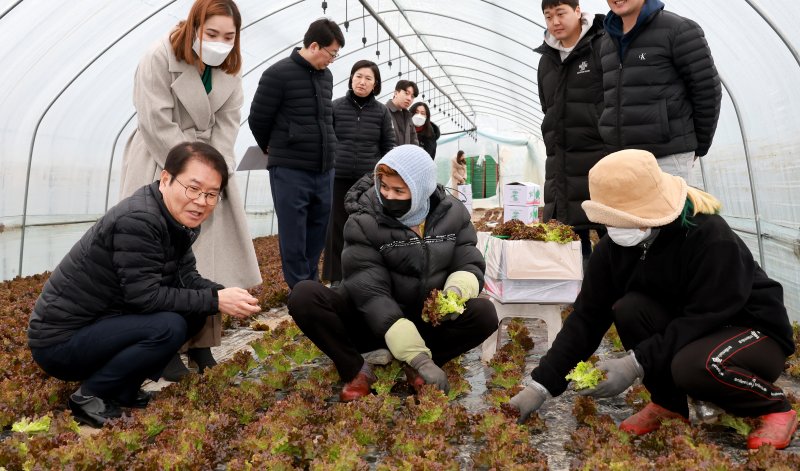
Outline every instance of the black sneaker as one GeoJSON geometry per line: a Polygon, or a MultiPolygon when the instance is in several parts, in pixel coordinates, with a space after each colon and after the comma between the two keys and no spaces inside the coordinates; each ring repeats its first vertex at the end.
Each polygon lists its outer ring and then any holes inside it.
{"type": "Polygon", "coordinates": [[[153,398],[155,394],[154,392],[146,391],[139,389],[137,392],[136,397],[131,401],[119,399],[112,401],[114,405],[117,405],[121,407],[130,408],[142,409],[146,408],[152,398],[153,398]]]}
{"type": "Polygon", "coordinates": [[[76,421],[94,428],[100,428],[109,420],[121,417],[123,412],[116,405],[111,402],[107,402],[100,398],[95,396],[84,396],[73,393],[70,397],[68,403],[73,416],[76,421]]]}

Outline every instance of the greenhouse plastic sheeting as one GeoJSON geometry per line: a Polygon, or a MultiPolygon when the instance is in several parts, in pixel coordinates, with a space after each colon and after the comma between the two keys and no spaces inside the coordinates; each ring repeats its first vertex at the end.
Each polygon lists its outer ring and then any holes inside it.
{"type": "MultiPolygon", "coordinates": [[[[132,102],[133,75],[141,54],[188,13],[191,1],[119,0],[56,2],[45,0],[1,0],[0,5],[0,60],[0,143],[0,255],[0,277],[5,279],[52,269],[78,236],[117,199],[122,148],[137,122],[132,102]]],[[[431,1],[394,0],[328,1],[325,15],[349,27],[341,57],[332,65],[336,98],[346,91],[349,68],[359,58],[379,62],[383,79],[382,101],[389,98],[398,77],[417,81],[445,137],[465,130],[468,134],[440,147],[437,159],[450,159],[458,148],[501,155],[500,179],[504,174],[502,155],[521,155],[534,162],[525,168],[542,169],[540,127],[542,116],[537,94],[538,55],[532,50],[541,43],[544,23],[538,2],[497,0],[431,1]],[[509,152],[512,141],[524,142],[528,150],[509,152]],[[404,53],[387,30],[403,45],[404,53]]],[[[748,244],[769,274],[782,282],[792,317],[800,320],[800,138],[800,58],[796,52],[800,44],[800,4],[791,0],[666,0],[667,9],[696,20],[703,27],[724,85],[722,111],[713,147],[695,168],[690,182],[718,196],[724,204],[723,214],[748,244]]],[[[244,91],[243,127],[235,146],[239,157],[254,142],[245,121],[261,73],[299,44],[308,23],[323,15],[320,1],[244,0],[238,2],[243,17],[244,91]]],[[[276,231],[266,171],[252,171],[240,176],[253,236],[276,231]]],[[[582,0],[583,10],[607,12],[607,3],[601,0],[582,0]]]]}

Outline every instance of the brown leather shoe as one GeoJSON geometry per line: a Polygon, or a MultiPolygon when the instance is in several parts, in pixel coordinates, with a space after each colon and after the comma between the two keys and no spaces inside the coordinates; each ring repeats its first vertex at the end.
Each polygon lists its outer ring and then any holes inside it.
{"type": "Polygon", "coordinates": [[[340,394],[340,402],[349,402],[365,396],[371,393],[370,386],[371,386],[371,382],[365,373],[359,372],[353,380],[345,384],[340,394]]]}

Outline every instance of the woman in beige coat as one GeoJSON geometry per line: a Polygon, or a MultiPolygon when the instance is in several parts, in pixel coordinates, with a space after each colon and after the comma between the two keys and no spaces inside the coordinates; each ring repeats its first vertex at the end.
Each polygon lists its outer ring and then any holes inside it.
{"type": "MultiPolygon", "coordinates": [[[[248,288],[262,283],[243,204],[234,174],[234,143],[238,133],[243,99],[239,38],[242,18],[233,0],[197,0],[191,9],[187,20],[180,22],[172,32],[152,47],[141,60],[135,75],[134,100],[139,125],[127,142],[122,167],[120,198],[127,197],[142,186],[157,180],[170,148],[183,141],[200,141],[208,143],[220,151],[228,163],[231,177],[222,199],[211,217],[203,224],[201,234],[193,246],[199,273],[228,287],[248,288]]],[[[219,315],[209,317],[204,329],[187,344],[190,361],[196,363],[200,371],[216,364],[209,347],[221,344],[221,319],[219,315]]],[[[165,379],[176,380],[189,372],[177,354],[164,373],[165,379]]]]}

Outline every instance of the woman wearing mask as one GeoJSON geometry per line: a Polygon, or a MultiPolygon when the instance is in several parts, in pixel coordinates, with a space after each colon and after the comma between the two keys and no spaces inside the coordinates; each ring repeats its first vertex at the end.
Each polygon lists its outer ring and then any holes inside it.
{"type": "Polygon", "coordinates": [[[359,353],[387,347],[394,357],[405,363],[407,380],[416,388],[426,383],[435,385],[446,392],[450,386],[441,365],[480,344],[497,329],[498,321],[494,306],[489,300],[477,297],[482,287],[485,267],[484,260],[476,246],[477,236],[466,208],[436,184],[434,163],[420,147],[409,144],[395,147],[379,161],[372,174],[365,175],[348,192],[345,204],[350,215],[345,227],[345,247],[342,255],[343,279],[341,288],[331,289],[313,281],[302,281],[296,285],[288,302],[289,312],[300,328],[334,363],[345,385],[340,395],[341,401],[350,401],[369,394],[375,375],[359,353]],[[432,289],[451,290],[468,300],[463,313],[436,326],[422,320],[421,313],[424,301],[432,289]]]}
{"type": "Polygon", "coordinates": [[[366,60],[361,60],[352,65],[347,94],[333,102],[334,127],[338,142],[335,164],[335,174],[330,222],[327,236],[323,266],[323,278],[331,282],[334,287],[342,280],[341,265],[341,255],[343,244],[343,231],[347,216],[344,205],[345,196],[351,186],[366,174],[371,172],[379,159],[395,146],[395,135],[392,125],[392,118],[386,106],[376,100],[381,90],[381,75],[376,63],[366,60]]]}
{"type": "Polygon", "coordinates": [[[424,148],[433,160],[436,153],[437,141],[441,134],[438,126],[430,120],[430,111],[428,106],[423,102],[418,102],[411,106],[412,117],[412,121],[415,127],[420,146],[424,148]]]}
{"type": "MultiPolygon", "coordinates": [[[[166,36],[153,45],[140,61],[134,79],[134,103],[137,113],[138,125],[128,141],[124,153],[121,180],[121,198],[129,196],[143,186],[155,182],[163,168],[169,149],[184,141],[201,141],[217,149],[225,158],[231,172],[227,188],[213,215],[203,225],[203,230],[193,246],[199,272],[203,277],[214,280],[227,287],[249,288],[262,282],[241,198],[234,174],[234,144],[239,130],[240,110],[243,103],[240,42],[241,16],[233,0],[197,0],[193,5],[186,20],[181,22],[166,36]]],[[[202,331],[188,342],[188,357],[201,370],[216,364],[209,347],[221,344],[221,320],[219,315],[209,317],[202,331]]],[[[164,378],[175,381],[189,372],[177,354],[165,370],[164,378]]]]}
{"type": "Polygon", "coordinates": [[[795,348],[780,283],[773,280],[755,263],[751,251],[718,214],[721,203],[709,194],[688,186],[682,178],[662,172],[651,152],[633,149],[616,152],[600,160],[588,173],[591,199],[581,204],[590,221],[606,225],[608,231],[593,253],[573,311],[549,350],[532,373],[533,382],[510,401],[524,419],[540,407],[547,398],[561,394],[567,387],[565,376],[577,362],[586,360],[595,350],[613,322],[628,353],[621,357],[599,361],[597,367],[606,372],[606,378],[583,394],[606,398],[622,393],[639,377],[653,399],[644,409],[622,421],[619,428],[633,435],[643,435],[659,428],[664,420],[689,420],[687,397],[710,402],[735,415],[760,418],[761,425],[749,434],[746,446],[752,450],[767,444],[779,449],[787,447],[797,426],[796,414],[781,388],[774,384],[795,348]]]}

